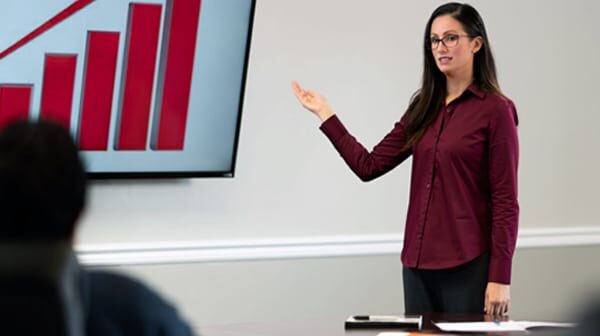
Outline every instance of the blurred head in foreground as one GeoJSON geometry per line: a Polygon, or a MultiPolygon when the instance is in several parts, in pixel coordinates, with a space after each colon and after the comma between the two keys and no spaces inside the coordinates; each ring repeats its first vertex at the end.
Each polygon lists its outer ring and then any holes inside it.
{"type": "Polygon", "coordinates": [[[48,121],[17,121],[0,130],[0,240],[55,240],[59,239],[72,240],[76,223],[84,207],[86,199],[86,178],[82,163],[79,157],[77,148],[69,132],[61,125],[48,121]]]}

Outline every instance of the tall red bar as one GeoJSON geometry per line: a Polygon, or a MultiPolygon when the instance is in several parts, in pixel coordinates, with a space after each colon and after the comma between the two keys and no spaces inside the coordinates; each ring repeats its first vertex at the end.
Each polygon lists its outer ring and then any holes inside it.
{"type": "Polygon", "coordinates": [[[162,6],[154,4],[130,4],[125,55],[124,74],[121,90],[121,100],[118,118],[116,146],[116,150],[146,150],[148,127],[157,52],[162,6]]]}
{"type": "Polygon", "coordinates": [[[22,85],[0,84],[0,128],[15,120],[20,119],[27,119],[29,113],[31,101],[31,95],[33,87],[32,85],[22,85]]]}
{"type": "Polygon", "coordinates": [[[52,119],[69,128],[71,116],[75,75],[77,58],[77,55],[71,54],[46,54],[45,59],[44,74],[43,78],[40,117],[52,119]]]}
{"type": "Polygon", "coordinates": [[[197,34],[200,14],[201,0],[168,0],[167,4],[165,25],[161,55],[161,65],[158,82],[163,84],[158,87],[157,94],[155,120],[151,145],[153,149],[162,150],[183,150],[184,143],[190,94],[197,34]]]}
{"type": "Polygon", "coordinates": [[[110,121],[114,89],[119,39],[119,32],[106,32],[90,31],[87,36],[86,59],[84,69],[84,75],[78,136],[80,150],[107,150],[110,121]]]}

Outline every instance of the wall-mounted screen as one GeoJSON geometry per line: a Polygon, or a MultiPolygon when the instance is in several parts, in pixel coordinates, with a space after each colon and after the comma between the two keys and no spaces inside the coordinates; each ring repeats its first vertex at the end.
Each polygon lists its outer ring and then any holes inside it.
{"type": "Polygon", "coordinates": [[[0,127],[18,118],[46,118],[55,120],[69,129],[76,140],[91,177],[144,177],[233,176],[234,171],[255,0],[60,0],[2,0],[0,35],[0,127]]]}

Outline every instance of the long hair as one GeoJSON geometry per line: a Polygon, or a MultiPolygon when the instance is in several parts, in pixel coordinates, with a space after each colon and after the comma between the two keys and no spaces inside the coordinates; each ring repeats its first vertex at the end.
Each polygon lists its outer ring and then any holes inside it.
{"type": "Polygon", "coordinates": [[[432,23],[438,16],[449,15],[461,23],[467,35],[471,38],[481,37],[483,43],[481,48],[474,56],[473,72],[474,82],[482,92],[495,93],[501,93],[497,79],[495,63],[486,31],[483,21],[477,10],[470,5],[452,2],[442,5],[433,12],[427,23],[423,40],[423,48],[424,62],[421,87],[412,97],[405,115],[407,142],[405,149],[411,148],[423,135],[428,127],[434,122],[440,111],[446,96],[446,77],[437,66],[431,50],[430,36],[432,23]]]}

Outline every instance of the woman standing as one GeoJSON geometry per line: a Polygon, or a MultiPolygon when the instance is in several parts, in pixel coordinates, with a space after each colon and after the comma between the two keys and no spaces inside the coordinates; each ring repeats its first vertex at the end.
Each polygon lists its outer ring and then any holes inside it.
{"type": "Polygon", "coordinates": [[[414,94],[405,113],[388,134],[369,152],[347,131],[324,97],[313,91],[302,89],[297,82],[292,82],[293,91],[303,106],[318,116],[322,122],[321,128],[351,169],[364,181],[372,180],[391,170],[412,155],[411,187],[402,254],[405,309],[407,313],[440,312],[504,314],[509,308],[512,258],[516,242],[519,210],[517,195],[518,142],[516,109],[512,101],[502,94],[497,81],[494,60],[483,21],[477,11],[468,4],[449,3],[436,8],[426,26],[423,46],[424,62],[421,88],[414,94]]]}

